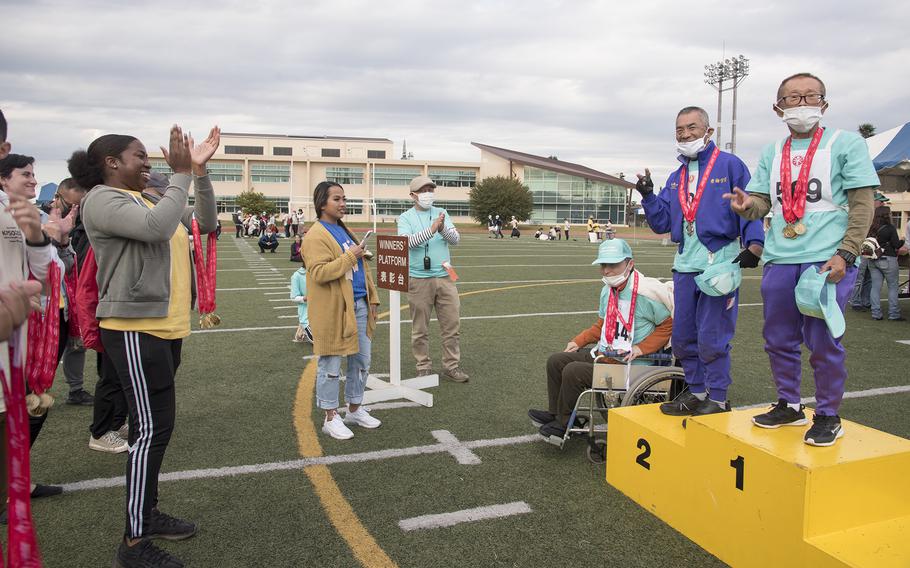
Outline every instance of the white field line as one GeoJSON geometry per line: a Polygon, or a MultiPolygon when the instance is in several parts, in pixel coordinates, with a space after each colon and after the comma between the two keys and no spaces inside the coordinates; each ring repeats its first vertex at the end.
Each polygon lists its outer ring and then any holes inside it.
{"type": "MultiPolygon", "coordinates": [[[[858,391],[846,392],[843,398],[848,399],[869,397],[910,392],[910,384],[904,386],[882,387],[858,391]]],[[[761,404],[749,405],[736,407],[737,410],[742,410],[768,407],[771,403],[763,403],[761,404]]],[[[801,404],[811,404],[816,402],[815,397],[806,397],[801,399],[801,404]]]]}
{"type": "Polygon", "coordinates": [[[425,515],[401,520],[398,524],[401,529],[406,532],[417,530],[447,527],[462,523],[501,518],[521,514],[532,513],[532,508],[522,500],[510,503],[479,507],[446,513],[425,515]]]}
{"type": "Polygon", "coordinates": [[[448,452],[454,457],[459,464],[464,465],[476,465],[481,463],[480,458],[468,448],[450,432],[446,430],[435,430],[430,433],[437,440],[448,448],[448,452]]]}
{"type": "MultiPolygon", "coordinates": [[[[276,306],[271,309],[275,310],[294,309],[298,307],[296,304],[295,305],[285,306],[276,306]]],[[[288,301],[292,301],[290,300],[285,300],[288,301]]]]}
{"type": "MultiPolygon", "coordinates": [[[[484,316],[473,316],[461,317],[459,321],[474,320],[501,319],[508,319],[534,317],[573,315],[596,314],[599,312],[595,311],[552,312],[548,312],[524,314],[490,315],[484,316]]],[[[389,320],[378,321],[376,325],[389,325],[389,320]]],[[[299,317],[295,315],[291,316],[278,316],[279,319],[286,318],[286,319],[299,317]]],[[[401,324],[412,323],[412,320],[401,320],[401,324]]],[[[435,317],[429,321],[437,321],[435,317]]]]}
{"type": "Polygon", "coordinates": [[[285,298],[275,299],[268,299],[269,302],[291,302],[295,300],[286,297],[285,298]]]}
{"type": "Polygon", "coordinates": [[[211,329],[205,329],[193,330],[191,334],[219,333],[234,332],[259,331],[274,330],[296,329],[297,325],[293,326],[271,326],[257,327],[235,328],[227,328],[221,329],[217,328],[211,329]]]}
{"type": "MultiPolygon", "coordinates": [[[[315,465],[331,465],[341,463],[359,463],[401,457],[445,453],[449,453],[449,446],[441,443],[404,448],[389,449],[358,453],[316,457],[238,466],[230,466],[179,471],[159,474],[159,481],[163,482],[219,478],[279,471],[296,470],[315,465]]],[[[111,478],[99,478],[75,482],[62,485],[64,492],[73,492],[125,486],[125,475],[111,478]]],[[[509,446],[542,440],[538,433],[527,435],[463,442],[464,446],[470,449],[509,446]]]]}
{"type": "Polygon", "coordinates": [[[910,340],[897,340],[896,342],[901,344],[910,345],[910,340]]]}

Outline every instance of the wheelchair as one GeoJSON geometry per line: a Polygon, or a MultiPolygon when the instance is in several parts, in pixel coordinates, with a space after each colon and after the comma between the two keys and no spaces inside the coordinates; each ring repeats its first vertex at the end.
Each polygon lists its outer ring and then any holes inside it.
{"type": "MultiPolygon", "coordinates": [[[[545,438],[547,442],[562,448],[571,437],[581,435],[587,436],[586,456],[592,464],[603,464],[606,460],[606,434],[609,408],[668,402],[682,394],[686,388],[684,370],[678,366],[673,366],[674,359],[668,348],[658,353],[641,356],[636,360],[649,361],[650,365],[631,365],[629,371],[628,386],[626,382],[626,365],[613,363],[594,363],[592,387],[582,392],[577,399],[564,436],[560,438],[553,436],[545,438]],[[600,423],[596,419],[597,415],[601,418],[600,423]]],[[[610,351],[597,357],[621,360],[625,353],[610,351]]]]}

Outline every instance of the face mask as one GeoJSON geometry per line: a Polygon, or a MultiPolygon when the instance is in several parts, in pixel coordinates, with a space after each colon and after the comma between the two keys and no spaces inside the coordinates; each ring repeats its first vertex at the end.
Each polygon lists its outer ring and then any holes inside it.
{"type": "Polygon", "coordinates": [[[418,203],[422,209],[428,209],[432,206],[434,202],[435,196],[434,192],[426,192],[418,194],[418,203]]]}
{"type": "Polygon", "coordinates": [[[629,277],[631,273],[631,270],[628,270],[619,275],[610,276],[606,276],[602,277],[602,280],[605,285],[615,288],[621,286],[629,277]]]}
{"type": "Polygon", "coordinates": [[[808,132],[818,124],[822,116],[822,107],[802,106],[782,109],[782,120],[795,131],[800,133],[804,133],[808,132]]]}
{"type": "Polygon", "coordinates": [[[678,153],[688,158],[695,158],[701,150],[702,151],[706,146],[707,142],[705,138],[701,138],[688,142],[677,142],[676,147],[678,153]]]}

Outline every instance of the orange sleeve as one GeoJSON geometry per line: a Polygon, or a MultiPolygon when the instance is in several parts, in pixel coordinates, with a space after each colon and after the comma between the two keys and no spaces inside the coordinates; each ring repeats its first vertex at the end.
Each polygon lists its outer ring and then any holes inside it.
{"type": "Polygon", "coordinates": [[[669,317],[656,327],[653,332],[637,345],[640,349],[643,355],[646,355],[658,352],[669,342],[672,332],[672,317],[669,317]]]}
{"type": "Polygon", "coordinates": [[[583,347],[586,345],[598,342],[603,324],[603,318],[599,318],[596,323],[589,328],[579,333],[573,340],[579,347],[583,347]]]}

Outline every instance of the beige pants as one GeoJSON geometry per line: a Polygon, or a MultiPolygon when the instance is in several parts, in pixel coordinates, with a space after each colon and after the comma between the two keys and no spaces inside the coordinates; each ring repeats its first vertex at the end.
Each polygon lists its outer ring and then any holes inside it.
{"type": "Polygon", "coordinates": [[[412,322],[412,350],[418,370],[428,370],[433,368],[429,353],[429,339],[428,328],[434,306],[441,331],[443,354],[443,366],[446,371],[458,368],[460,360],[460,323],[459,319],[460,303],[456,287],[449,277],[425,278],[413,278],[409,278],[409,293],[408,298],[412,322]]]}

